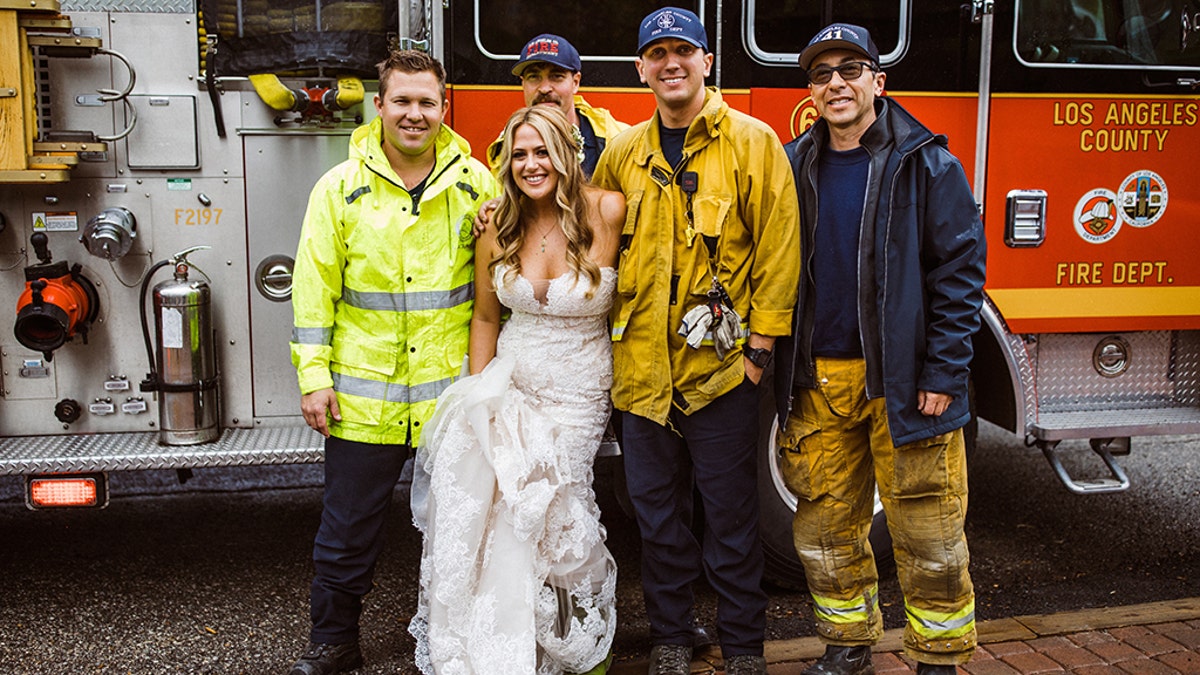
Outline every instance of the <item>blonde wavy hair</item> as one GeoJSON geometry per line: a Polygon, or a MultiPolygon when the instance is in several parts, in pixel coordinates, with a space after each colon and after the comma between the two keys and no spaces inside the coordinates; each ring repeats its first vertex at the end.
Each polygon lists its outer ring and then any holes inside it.
{"type": "Polygon", "coordinates": [[[588,201],[583,193],[587,182],[578,160],[579,148],[565,115],[560,109],[543,106],[521,108],[510,116],[502,136],[502,148],[497,175],[503,189],[501,200],[493,216],[500,252],[489,264],[489,271],[502,262],[506,266],[505,281],[510,283],[521,270],[518,252],[526,240],[526,225],[522,214],[527,210],[530,199],[520,190],[512,173],[512,151],[516,130],[523,125],[528,125],[538,132],[546,146],[553,169],[558,173],[555,201],[559,209],[559,223],[567,242],[566,259],[577,280],[583,274],[590,280],[589,299],[601,280],[600,269],[587,255],[594,241],[594,232],[589,222],[588,201]]]}

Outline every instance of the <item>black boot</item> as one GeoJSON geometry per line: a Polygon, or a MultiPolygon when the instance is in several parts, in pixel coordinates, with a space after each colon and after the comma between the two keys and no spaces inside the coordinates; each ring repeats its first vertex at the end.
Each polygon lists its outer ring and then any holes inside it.
{"type": "Polygon", "coordinates": [[[825,653],[819,660],[803,672],[802,675],[875,675],[870,647],[866,646],[856,646],[852,647],[844,646],[827,645],[825,653]]]}
{"type": "Polygon", "coordinates": [[[952,665],[938,665],[922,663],[918,662],[916,671],[917,675],[956,675],[958,671],[956,666],[952,665]]]}
{"type": "Polygon", "coordinates": [[[691,646],[665,644],[653,646],[650,654],[649,675],[690,675],[690,662],[693,652],[691,646]]]}
{"type": "Polygon", "coordinates": [[[744,655],[737,655],[725,660],[725,671],[726,675],[767,675],[767,664],[764,656],[742,654],[744,655]]]}
{"type": "Polygon", "coordinates": [[[337,645],[310,643],[305,652],[293,665],[288,675],[334,675],[354,670],[363,665],[363,659],[359,646],[357,642],[337,645]]]}

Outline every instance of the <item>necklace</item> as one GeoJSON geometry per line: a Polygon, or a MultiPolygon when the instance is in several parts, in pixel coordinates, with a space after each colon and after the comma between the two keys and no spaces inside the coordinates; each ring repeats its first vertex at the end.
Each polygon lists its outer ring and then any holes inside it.
{"type": "Polygon", "coordinates": [[[541,240],[540,245],[540,249],[541,253],[546,253],[547,239],[550,233],[558,227],[558,223],[556,222],[545,228],[545,229],[540,235],[541,240]]]}

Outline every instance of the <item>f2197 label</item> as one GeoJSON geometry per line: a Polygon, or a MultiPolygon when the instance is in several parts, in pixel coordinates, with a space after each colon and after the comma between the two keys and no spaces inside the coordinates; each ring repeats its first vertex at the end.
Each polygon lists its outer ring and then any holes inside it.
{"type": "Polygon", "coordinates": [[[194,226],[205,225],[219,225],[224,210],[220,208],[179,208],[174,210],[174,219],[176,225],[194,226]]]}

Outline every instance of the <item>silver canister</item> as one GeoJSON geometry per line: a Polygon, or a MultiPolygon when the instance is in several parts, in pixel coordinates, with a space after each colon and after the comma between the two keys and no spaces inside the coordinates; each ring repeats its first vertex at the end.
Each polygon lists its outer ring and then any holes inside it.
{"type": "Polygon", "coordinates": [[[174,278],[154,286],[153,301],[157,334],[157,364],[160,386],[160,442],[167,445],[194,445],[214,441],[220,436],[215,338],[211,315],[211,293],[209,285],[203,281],[188,280],[188,264],[176,264],[174,278]]]}

